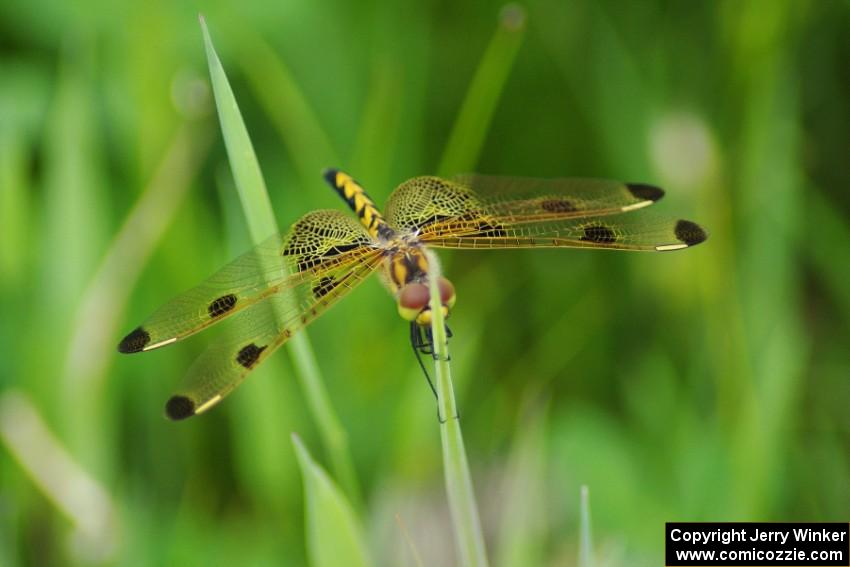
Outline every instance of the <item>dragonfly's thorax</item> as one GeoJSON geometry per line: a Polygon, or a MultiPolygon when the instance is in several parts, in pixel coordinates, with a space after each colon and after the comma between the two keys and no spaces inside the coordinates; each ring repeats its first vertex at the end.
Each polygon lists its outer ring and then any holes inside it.
{"type": "MultiPolygon", "coordinates": [[[[406,320],[415,321],[420,325],[427,326],[431,324],[431,315],[429,281],[429,269],[440,269],[432,264],[436,258],[430,261],[424,247],[412,239],[407,239],[400,236],[392,241],[387,249],[384,265],[384,280],[397,301],[399,314],[406,320]]],[[[438,277],[440,299],[444,317],[448,317],[449,312],[455,301],[454,287],[446,278],[438,277]]]]}
{"type": "Polygon", "coordinates": [[[406,285],[413,283],[427,284],[429,263],[423,248],[419,245],[396,240],[395,245],[389,248],[385,263],[386,276],[393,292],[396,293],[406,285]]]}

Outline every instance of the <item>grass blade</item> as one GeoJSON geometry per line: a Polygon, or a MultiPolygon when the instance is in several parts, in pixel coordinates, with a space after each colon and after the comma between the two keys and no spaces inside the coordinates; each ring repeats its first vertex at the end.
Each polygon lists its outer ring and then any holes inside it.
{"type": "MultiPolygon", "coordinates": [[[[819,272],[835,301],[841,305],[844,313],[850,313],[850,286],[847,287],[846,266],[850,266],[850,251],[845,247],[826,248],[818,246],[807,246],[806,250],[812,263],[819,272]]],[[[835,204],[827,200],[824,195],[824,191],[820,187],[809,186],[807,191],[809,220],[810,225],[817,225],[823,239],[830,242],[850,242],[850,224],[841,214],[835,204]]]]}
{"type": "Polygon", "coordinates": [[[172,222],[207,154],[212,136],[209,128],[183,124],[177,130],[152,179],[146,186],[115,237],[111,241],[103,258],[80,297],[78,309],[70,319],[72,329],[63,364],[61,382],[64,403],[77,409],[75,420],[65,426],[65,435],[73,452],[84,455],[88,466],[97,461],[96,471],[109,466],[100,460],[108,458],[106,453],[87,454],[94,445],[91,441],[103,434],[103,421],[107,415],[103,406],[109,364],[115,360],[109,355],[114,352],[114,338],[119,332],[121,319],[129,296],[160,239],[172,222]]]}
{"type": "Polygon", "coordinates": [[[28,148],[20,141],[21,135],[15,128],[2,128],[0,132],[0,241],[7,243],[15,243],[15,246],[0,246],[0,290],[10,290],[16,287],[22,279],[26,265],[27,229],[31,206],[27,183],[26,171],[28,155],[28,148]]]}
{"type": "Polygon", "coordinates": [[[591,524],[589,498],[589,489],[586,485],[582,485],[580,495],[580,521],[579,550],[578,567],[595,567],[595,562],[592,544],[591,524]]]}
{"type": "Polygon", "coordinates": [[[362,529],[352,508],[344,495],[327,474],[312,458],[297,435],[293,433],[292,440],[302,473],[304,486],[305,502],[307,549],[311,565],[319,567],[349,566],[353,567],[371,565],[367,549],[363,540],[362,529]]]}
{"type": "Polygon", "coordinates": [[[287,66],[265,41],[252,36],[242,38],[244,44],[240,58],[241,66],[256,97],[286,145],[305,187],[309,187],[314,183],[319,184],[321,180],[318,173],[330,164],[340,164],[340,159],[311,105],[287,66]]]}
{"type": "Polygon", "coordinates": [[[238,194],[245,213],[249,231],[253,242],[258,243],[278,231],[277,225],[261,170],[248,133],[226,75],[212,43],[205,21],[201,18],[209,69],[219,118],[232,173],[234,177],[238,194]]]}
{"type": "Polygon", "coordinates": [[[402,520],[400,515],[396,513],[395,519],[406,543],[412,560],[416,567],[423,567],[423,564],[421,556],[407,529],[402,520]]]}
{"type": "Polygon", "coordinates": [[[448,175],[472,170],[476,163],[490,125],[491,119],[523,38],[525,26],[525,11],[520,5],[508,4],[501,11],[499,25],[474,76],[452,130],[438,169],[438,175],[448,175]]]}
{"type": "Polygon", "coordinates": [[[535,401],[536,385],[528,387],[525,397],[524,410],[519,421],[514,446],[505,467],[504,480],[500,492],[502,496],[500,533],[495,551],[497,565],[501,567],[520,567],[545,564],[545,550],[546,516],[547,498],[545,482],[546,462],[546,416],[548,409],[546,404],[535,401]]]}
{"type": "Polygon", "coordinates": [[[453,390],[445,325],[437,280],[439,276],[438,264],[436,258],[429,254],[429,285],[431,293],[430,304],[432,315],[432,330],[435,365],[435,375],[438,398],[438,411],[442,421],[440,429],[446,487],[457,546],[461,564],[465,566],[484,566],[488,565],[481,526],[476,504],[453,390]]]}
{"type": "MultiPolygon", "coordinates": [[[[226,75],[214,48],[205,23],[202,17],[201,21],[214,95],[231,168],[253,242],[258,243],[278,231],[263,177],[248,133],[226,75]]],[[[337,477],[355,503],[359,504],[360,494],[348,446],[347,436],[341,425],[331,404],[307,335],[303,330],[294,336],[287,344],[299,380],[337,477]]]]}
{"type": "Polygon", "coordinates": [[[47,499],[71,521],[77,531],[77,536],[85,543],[86,563],[93,562],[99,563],[114,557],[117,550],[120,528],[118,511],[112,497],[98,480],[88,473],[54,434],[31,400],[24,393],[11,388],[0,395],[0,439],[26,475],[40,489],[47,499]]]}

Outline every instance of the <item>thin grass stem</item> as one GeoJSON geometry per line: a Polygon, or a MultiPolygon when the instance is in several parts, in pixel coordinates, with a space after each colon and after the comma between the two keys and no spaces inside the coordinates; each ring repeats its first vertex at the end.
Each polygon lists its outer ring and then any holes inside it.
{"type": "Polygon", "coordinates": [[[595,567],[596,564],[593,551],[591,525],[589,497],[589,489],[586,485],[582,485],[580,491],[580,526],[578,567],[595,567]]]}
{"type": "MultiPolygon", "coordinates": [[[[226,75],[212,43],[205,21],[202,16],[201,21],[214,95],[231,168],[252,240],[256,245],[278,231],[264,179],[248,133],[226,75]]],[[[337,478],[348,494],[351,501],[358,507],[361,501],[360,493],[348,444],[347,434],[341,425],[331,403],[307,334],[302,331],[294,336],[287,343],[296,374],[305,395],[310,412],[315,422],[337,478]]]]}
{"type": "Polygon", "coordinates": [[[438,174],[443,176],[469,171],[475,166],[489,128],[490,122],[524,36],[526,14],[524,8],[516,4],[507,4],[502,8],[498,27],[475,73],[453,127],[438,168],[438,174]]]}
{"type": "Polygon", "coordinates": [[[439,276],[438,262],[433,254],[429,254],[429,269],[430,304],[432,319],[431,327],[432,333],[438,408],[447,495],[453,524],[455,538],[461,564],[465,566],[488,566],[485,547],[463,440],[451,376],[451,369],[444,318],[437,280],[439,276]]]}

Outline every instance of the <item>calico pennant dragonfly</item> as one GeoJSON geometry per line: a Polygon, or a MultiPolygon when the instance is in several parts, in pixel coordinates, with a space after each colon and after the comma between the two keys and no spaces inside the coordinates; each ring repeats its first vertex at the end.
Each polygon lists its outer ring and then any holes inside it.
{"type": "MultiPolygon", "coordinates": [[[[419,330],[431,325],[427,271],[434,261],[429,248],[491,249],[496,248],[582,248],[671,252],[705,242],[708,233],[693,221],[656,218],[642,210],[662,198],[663,190],[650,185],[590,179],[531,179],[475,175],[446,179],[429,176],[412,178],[395,189],[382,214],[361,186],[350,176],[332,168],[323,175],[354,212],[358,220],[337,210],[312,211],[296,222],[285,235],[275,235],[222,268],[203,283],[166,303],[120,342],[118,349],[122,354],[149,351],[181,340],[225,319],[232,318],[232,333],[214,342],[194,364],[184,385],[166,404],[166,416],[180,420],[207,411],[236,388],[248,374],[288,340],[377,270],[396,300],[400,315],[410,322],[414,348],[427,349],[419,330]]],[[[447,316],[455,301],[455,287],[442,276],[438,282],[443,314],[447,316]]]]}

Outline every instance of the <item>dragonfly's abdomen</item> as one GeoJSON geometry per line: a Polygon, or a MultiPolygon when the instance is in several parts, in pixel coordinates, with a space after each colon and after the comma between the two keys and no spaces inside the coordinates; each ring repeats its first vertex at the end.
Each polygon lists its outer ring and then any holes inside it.
{"type": "Polygon", "coordinates": [[[372,200],[361,186],[349,175],[335,169],[327,169],[324,174],[326,180],[346,202],[358,217],[371,236],[376,239],[380,238],[387,240],[394,236],[394,232],[386,222],[372,200]]]}

